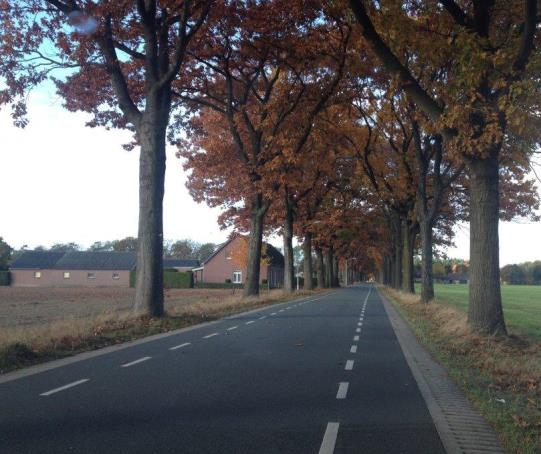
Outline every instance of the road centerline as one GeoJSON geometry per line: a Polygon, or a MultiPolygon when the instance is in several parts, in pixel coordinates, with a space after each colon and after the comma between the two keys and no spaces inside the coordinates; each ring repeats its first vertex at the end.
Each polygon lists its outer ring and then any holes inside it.
{"type": "Polygon", "coordinates": [[[349,386],[349,382],[340,382],[339,385],[336,397],[336,399],[345,399],[347,395],[347,393],[349,386]]]}
{"type": "Polygon", "coordinates": [[[354,360],[348,360],[346,361],[345,370],[352,370],[354,365],[354,360]]]}
{"type": "Polygon", "coordinates": [[[207,339],[215,336],[217,336],[220,334],[217,332],[213,333],[212,333],[208,335],[202,337],[203,339],[207,339]]]}
{"type": "Polygon", "coordinates": [[[350,351],[352,353],[357,353],[357,345],[352,345],[350,351]]]}
{"type": "Polygon", "coordinates": [[[238,325],[234,326],[227,328],[227,331],[231,331],[237,329],[238,327],[238,325]]]}
{"type": "Polygon", "coordinates": [[[333,454],[335,447],[337,437],[339,428],[339,422],[329,422],[327,425],[322,442],[319,452],[319,454],[333,454]]]}

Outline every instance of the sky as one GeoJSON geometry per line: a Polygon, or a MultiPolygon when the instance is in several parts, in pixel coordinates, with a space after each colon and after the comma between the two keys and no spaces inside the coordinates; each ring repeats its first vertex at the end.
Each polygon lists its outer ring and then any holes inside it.
{"type": "MultiPolygon", "coordinates": [[[[0,234],[12,247],[19,248],[25,245],[30,249],[39,245],[48,246],[58,242],[74,242],[86,247],[97,241],[111,240],[137,235],[138,199],[138,150],[126,151],[121,146],[130,141],[130,132],[84,127],[89,118],[88,114],[68,112],[61,107],[61,100],[40,89],[29,96],[29,125],[24,129],[14,128],[8,110],[0,110],[0,165],[2,193],[2,214],[0,218],[0,234]]],[[[174,148],[167,149],[167,163],[164,206],[164,238],[173,240],[187,238],[202,243],[207,242],[220,243],[226,239],[229,232],[220,230],[216,222],[221,210],[193,202],[185,186],[186,178],[180,159],[176,158],[174,148]]],[[[501,265],[541,259],[541,223],[526,223],[522,222],[500,223],[500,253],[501,265]]],[[[469,258],[469,233],[467,225],[459,225],[456,230],[455,247],[446,250],[448,257],[469,258]]],[[[280,247],[281,239],[273,237],[270,242],[280,247]]]]}

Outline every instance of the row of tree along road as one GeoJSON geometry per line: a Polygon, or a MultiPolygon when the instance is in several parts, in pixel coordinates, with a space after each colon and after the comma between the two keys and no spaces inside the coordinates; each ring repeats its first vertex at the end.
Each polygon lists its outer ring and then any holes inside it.
{"type": "Polygon", "coordinates": [[[194,198],[224,208],[221,223],[249,233],[245,295],[257,295],[263,234],[278,230],[283,234],[286,269],[285,290],[293,290],[293,236],[303,241],[305,273],[311,273],[313,249],[319,274],[324,272],[323,262],[378,275],[382,282],[413,292],[413,254],[418,247],[422,256],[422,300],[433,299],[432,261],[434,245],[449,243],[454,223],[469,219],[471,244],[469,322],[475,329],[492,334],[506,334],[500,294],[498,219],[529,215],[538,203],[533,183],[526,178],[539,134],[539,36],[537,0],[456,3],[452,0],[436,2],[276,0],[261,2],[214,0],[155,1],[7,0],[0,10],[0,103],[11,105],[16,124],[25,126],[27,91],[51,77],[67,109],[93,113],[91,125],[131,129],[140,152],[139,228],[136,308],[156,316],[163,313],[162,261],[163,253],[162,209],[166,142],[176,145],[190,176],[188,187],[194,198]]]}

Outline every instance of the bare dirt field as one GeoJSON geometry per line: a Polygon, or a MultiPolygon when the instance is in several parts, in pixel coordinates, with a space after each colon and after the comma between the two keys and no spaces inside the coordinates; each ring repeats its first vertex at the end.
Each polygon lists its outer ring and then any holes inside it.
{"type": "MultiPolygon", "coordinates": [[[[134,294],[134,289],[128,288],[34,288],[0,287],[0,327],[8,327],[27,326],[69,319],[95,317],[102,314],[113,314],[128,313],[132,310],[134,294]]],[[[185,307],[197,303],[216,303],[239,295],[240,290],[222,289],[169,289],[165,291],[166,301],[166,311],[173,314],[182,312],[185,307]]]]}

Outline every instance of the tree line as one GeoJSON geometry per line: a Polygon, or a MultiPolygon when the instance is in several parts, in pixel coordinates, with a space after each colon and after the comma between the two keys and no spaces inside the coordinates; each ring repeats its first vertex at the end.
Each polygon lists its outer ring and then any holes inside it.
{"type": "Polygon", "coordinates": [[[122,128],[134,131],[134,142],[125,146],[140,148],[138,253],[136,309],[154,315],[163,314],[163,204],[166,142],[175,145],[189,175],[188,188],[194,199],[223,209],[220,224],[248,234],[246,296],[257,295],[263,236],[277,231],[284,237],[285,291],[293,291],[293,236],[303,243],[306,273],[312,271],[312,249],[318,276],[326,272],[331,282],[340,266],[377,275],[382,283],[414,293],[414,250],[422,251],[422,301],[433,299],[433,247],[451,243],[456,221],[470,221],[470,284],[468,321],[474,329],[491,334],[507,334],[501,305],[498,221],[524,215],[536,220],[537,192],[527,173],[539,140],[539,22],[536,0],[459,3],[451,0],[437,2],[274,0],[263,2],[217,0],[147,1],[26,0],[9,2],[0,12],[0,74],[6,85],[0,91],[0,103],[11,105],[15,124],[26,125],[26,92],[51,76],[67,109],[88,112],[94,116],[88,125],[122,128]]]}

